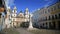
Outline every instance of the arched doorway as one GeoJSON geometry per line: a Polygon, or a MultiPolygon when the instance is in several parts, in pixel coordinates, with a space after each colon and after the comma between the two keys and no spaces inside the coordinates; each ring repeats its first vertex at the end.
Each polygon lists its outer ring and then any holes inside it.
{"type": "Polygon", "coordinates": [[[22,22],[20,25],[20,27],[27,28],[29,27],[29,22],[22,22]]]}

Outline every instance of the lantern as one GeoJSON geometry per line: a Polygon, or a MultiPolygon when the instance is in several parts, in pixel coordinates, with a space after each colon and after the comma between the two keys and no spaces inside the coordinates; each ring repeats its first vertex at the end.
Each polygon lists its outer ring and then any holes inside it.
{"type": "Polygon", "coordinates": [[[0,7],[0,12],[4,12],[4,8],[2,7],[0,7]]]}

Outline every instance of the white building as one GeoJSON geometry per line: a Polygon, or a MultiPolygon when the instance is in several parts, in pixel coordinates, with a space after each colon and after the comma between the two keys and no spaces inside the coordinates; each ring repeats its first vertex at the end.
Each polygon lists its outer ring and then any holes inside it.
{"type": "Polygon", "coordinates": [[[58,2],[50,6],[47,7],[44,7],[39,10],[38,10],[33,13],[34,16],[33,17],[35,17],[34,19],[38,25],[38,28],[48,28],[48,29],[60,29],[60,2],[58,2]],[[36,17],[38,17],[36,18],[36,17]],[[37,19],[37,20],[36,20],[37,19]]]}
{"type": "Polygon", "coordinates": [[[29,19],[29,13],[28,8],[26,8],[25,13],[25,21],[27,21],[28,23],[29,19]]]}
{"type": "Polygon", "coordinates": [[[12,19],[12,25],[13,27],[13,23],[16,27],[16,23],[13,21],[16,21],[17,14],[17,10],[16,6],[15,6],[12,12],[12,17],[11,15],[12,19]]]}
{"type": "Polygon", "coordinates": [[[5,20],[5,27],[8,28],[10,27],[11,19],[11,10],[9,6],[7,9],[7,14],[5,20]]]}
{"type": "Polygon", "coordinates": [[[24,14],[21,10],[18,15],[17,13],[17,9],[15,5],[14,8],[12,12],[11,14],[10,12],[11,16],[11,26],[13,27],[20,26],[21,23],[25,22],[29,22],[29,12],[27,7],[24,14]]]}

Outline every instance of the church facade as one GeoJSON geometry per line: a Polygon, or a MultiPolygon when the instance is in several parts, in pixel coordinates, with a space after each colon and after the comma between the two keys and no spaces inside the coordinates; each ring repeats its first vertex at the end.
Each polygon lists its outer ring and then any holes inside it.
{"type": "Polygon", "coordinates": [[[29,22],[29,12],[27,7],[24,13],[21,11],[17,14],[17,10],[16,5],[13,10],[13,12],[9,6],[7,10],[6,20],[5,18],[5,22],[6,26],[5,24],[6,28],[13,27],[20,27],[21,24],[25,22],[29,22]]]}

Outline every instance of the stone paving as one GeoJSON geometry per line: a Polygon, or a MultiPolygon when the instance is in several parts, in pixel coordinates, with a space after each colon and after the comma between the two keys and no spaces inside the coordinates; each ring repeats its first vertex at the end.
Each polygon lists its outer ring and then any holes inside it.
{"type": "Polygon", "coordinates": [[[47,29],[34,29],[29,31],[35,34],[60,34],[60,30],[53,30],[49,29],[51,30],[47,29]]]}
{"type": "Polygon", "coordinates": [[[16,28],[17,31],[21,33],[19,34],[34,34],[28,31],[26,30],[28,29],[22,28],[16,28]]]}
{"type": "Polygon", "coordinates": [[[60,34],[60,30],[55,30],[43,29],[38,29],[34,28],[30,29],[26,28],[11,28],[3,30],[4,33],[6,34],[7,31],[7,33],[11,34],[15,33],[13,34],[18,34],[16,33],[21,34],[60,34]],[[6,31],[6,32],[5,32],[5,31],[6,31]]]}
{"type": "Polygon", "coordinates": [[[23,28],[19,28],[15,29],[19,32],[21,33],[19,34],[60,34],[60,30],[54,30],[42,29],[38,29],[34,28],[30,30],[23,28]]]}

